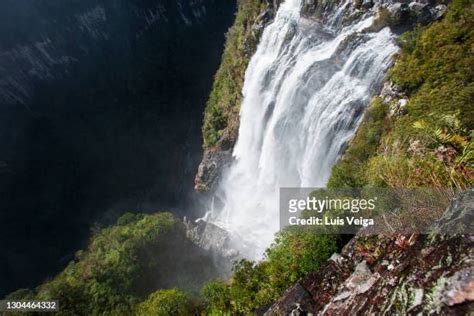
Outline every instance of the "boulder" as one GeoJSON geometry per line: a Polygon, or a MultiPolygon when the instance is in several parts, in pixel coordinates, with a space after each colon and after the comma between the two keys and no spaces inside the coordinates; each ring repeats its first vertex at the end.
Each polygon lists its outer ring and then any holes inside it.
{"type": "Polygon", "coordinates": [[[210,251],[221,257],[231,259],[235,258],[239,255],[238,251],[232,248],[230,244],[231,239],[227,231],[220,227],[204,220],[198,220],[194,223],[184,218],[183,222],[184,222],[187,231],[186,234],[189,239],[195,244],[206,251],[210,251]]]}
{"type": "Polygon", "coordinates": [[[433,19],[437,20],[441,18],[445,14],[447,10],[447,6],[443,4],[440,4],[431,9],[432,14],[433,18],[433,19]]]}

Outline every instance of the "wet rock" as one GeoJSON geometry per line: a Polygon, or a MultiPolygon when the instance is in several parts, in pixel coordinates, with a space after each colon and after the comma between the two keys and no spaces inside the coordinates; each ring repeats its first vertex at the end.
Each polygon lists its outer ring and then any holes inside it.
{"type": "Polygon", "coordinates": [[[214,185],[220,177],[221,173],[226,166],[229,165],[232,159],[231,152],[230,150],[221,151],[217,150],[213,151],[205,151],[203,159],[199,165],[197,174],[195,178],[195,190],[199,192],[206,192],[211,191],[214,187],[214,185]]]}
{"type": "Polygon", "coordinates": [[[403,3],[398,2],[396,3],[391,4],[393,5],[388,6],[388,11],[390,14],[390,25],[394,26],[401,25],[409,21],[409,13],[410,11],[408,5],[403,3]]]}
{"type": "Polygon", "coordinates": [[[446,10],[443,6],[438,7],[433,7],[433,5],[430,1],[419,0],[415,1],[412,1],[408,3],[404,1],[394,2],[387,4],[383,4],[379,9],[378,17],[374,20],[374,24],[371,29],[373,31],[377,31],[386,26],[389,26],[395,33],[401,33],[414,28],[417,24],[426,25],[440,18],[446,10]]]}
{"type": "Polygon", "coordinates": [[[280,5],[284,0],[273,0],[273,6],[275,9],[276,10],[278,9],[280,5]]]}
{"type": "Polygon", "coordinates": [[[185,218],[183,221],[186,227],[186,235],[196,245],[203,249],[211,252],[224,258],[232,259],[237,257],[240,253],[231,247],[230,242],[230,237],[227,231],[214,224],[201,220],[193,223],[185,218]]]}
{"type": "Polygon", "coordinates": [[[230,238],[227,232],[223,229],[211,223],[209,223],[203,220],[191,221],[184,217],[183,221],[186,231],[186,236],[191,242],[204,251],[209,258],[211,258],[221,277],[225,278],[229,278],[232,270],[233,263],[239,256],[239,252],[231,247],[230,242],[230,238]]]}
{"type": "Polygon", "coordinates": [[[426,5],[428,4],[424,3],[414,1],[410,3],[409,4],[408,6],[410,10],[415,12],[421,14],[421,12],[428,6],[426,5]]]}
{"type": "Polygon", "coordinates": [[[363,0],[362,3],[362,7],[366,9],[372,8],[374,6],[374,2],[371,0],[363,0]]]}
{"type": "Polygon", "coordinates": [[[352,0],[352,4],[355,8],[360,9],[362,5],[363,1],[364,0],[352,0]]]}
{"type": "Polygon", "coordinates": [[[440,4],[435,7],[431,9],[432,15],[434,20],[437,20],[441,18],[445,14],[447,10],[447,6],[443,4],[440,4]]]}
{"type": "Polygon", "coordinates": [[[270,23],[273,19],[275,11],[271,8],[267,8],[258,16],[252,28],[257,31],[262,31],[268,23],[270,23]]]}
{"type": "Polygon", "coordinates": [[[423,24],[427,24],[435,20],[435,18],[428,4],[414,1],[415,2],[411,2],[408,6],[410,11],[411,16],[415,23],[423,24]]]}
{"type": "Polygon", "coordinates": [[[301,12],[304,17],[319,20],[323,20],[327,17],[326,13],[337,5],[337,1],[329,0],[305,0],[303,3],[301,12]]]}
{"type": "Polygon", "coordinates": [[[350,56],[353,51],[363,42],[367,39],[368,35],[363,33],[353,33],[343,40],[341,42],[338,46],[333,56],[336,56],[335,61],[338,65],[340,67],[345,63],[350,56]]]}

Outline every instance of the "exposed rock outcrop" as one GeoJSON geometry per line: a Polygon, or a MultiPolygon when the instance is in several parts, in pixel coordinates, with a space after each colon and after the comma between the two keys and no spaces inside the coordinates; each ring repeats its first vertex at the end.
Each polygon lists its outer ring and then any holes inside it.
{"type": "MultiPolygon", "coordinates": [[[[471,229],[470,234],[439,234],[385,237],[381,236],[364,237],[360,235],[353,238],[333,260],[329,260],[319,271],[310,275],[292,287],[264,315],[287,315],[296,309],[302,313],[311,313],[319,315],[392,314],[402,315],[409,314],[463,315],[474,311],[474,233],[471,229]]],[[[434,231],[448,232],[451,226],[463,223],[472,223],[474,190],[465,193],[452,204],[445,213],[446,216],[435,225],[434,231]]]]}
{"type": "Polygon", "coordinates": [[[406,113],[406,109],[405,108],[408,102],[408,98],[405,93],[400,87],[389,81],[385,82],[380,94],[381,98],[384,103],[389,105],[389,113],[391,117],[397,117],[402,115],[406,113]]]}
{"type": "Polygon", "coordinates": [[[198,171],[195,180],[195,190],[199,192],[207,192],[214,188],[214,185],[217,181],[223,169],[231,162],[232,158],[231,151],[229,150],[224,151],[216,150],[209,150],[205,152],[203,158],[198,168],[198,171]]]}

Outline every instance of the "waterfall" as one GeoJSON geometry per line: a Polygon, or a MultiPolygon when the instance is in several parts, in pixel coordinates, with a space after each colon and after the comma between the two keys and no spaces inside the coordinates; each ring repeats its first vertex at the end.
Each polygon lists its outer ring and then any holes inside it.
{"type": "Polygon", "coordinates": [[[256,52],[252,58],[246,72],[240,116],[239,136],[233,152],[234,160],[230,167],[224,171],[217,189],[208,220],[228,231],[234,240],[234,245],[245,258],[258,259],[270,244],[279,228],[279,187],[324,187],[329,177],[332,167],[353,135],[372,96],[380,85],[396,51],[395,37],[388,28],[375,32],[363,31],[373,23],[377,5],[349,23],[342,22],[352,6],[351,2],[341,3],[336,10],[329,10],[324,21],[311,20],[301,15],[302,0],[286,0],[280,7],[273,22],[265,28],[256,52]]]}

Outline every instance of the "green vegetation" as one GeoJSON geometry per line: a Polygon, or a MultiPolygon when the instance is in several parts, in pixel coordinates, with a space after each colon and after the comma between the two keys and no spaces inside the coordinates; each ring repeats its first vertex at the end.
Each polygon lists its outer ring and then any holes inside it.
{"type": "MultiPolygon", "coordinates": [[[[61,301],[63,315],[89,314],[122,315],[184,315],[206,313],[211,315],[234,314],[249,314],[274,302],[293,283],[319,268],[337,248],[337,238],[331,235],[318,234],[314,227],[291,227],[278,234],[273,245],[267,250],[265,260],[257,263],[243,259],[235,264],[232,277],[227,281],[218,280],[207,283],[201,290],[201,299],[196,296],[203,283],[217,276],[211,259],[186,239],[183,225],[167,212],[151,215],[124,214],[114,226],[100,230],[93,235],[88,250],[77,252],[77,259],[69,264],[61,274],[32,291],[24,289],[10,294],[9,299],[57,299],[61,301]]],[[[474,176],[473,119],[474,90],[473,27],[473,5],[471,0],[456,0],[450,5],[447,15],[443,20],[405,34],[399,39],[402,50],[395,65],[389,74],[389,80],[403,88],[410,99],[402,115],[389,115],[389,109],[396,104],[386,104],[379,98],[374,98],[344,156],[334,168],[328,184],[329,188],[374,187],[450,187],[460,189],[472,186],[474,176]]],[[[236,128],[245,69],[257,42],[258,34],[251,27],[264,7],[264,1],[241,0],[235,25],[229,32],[225,51],[206,110],[203,130],[206,147],[214,146],[228,127],[236,128]]],[[[370,240],[356,244],[360,252],[366,254],[369,261],[378,258],[379,251],[370,240]]]]}
{"type": "Polygon", "coordinates": [[[140,315],[169,316],[170,315],[188,315],[193,314],[192,307],[186,294],[176,289],[170,289],[168,290],[160,290],[150,295],[148,299],[139,305],[137,309],[137,314],[140,315]]]}
{"type": "Polygon", "coordinates": [[[216,145],[218,141],[223,136],[225,129],[233,129],[228,133],[232,134],[237,132],[238,124],[238,117],[242,95],[241,95],[246,69],[252,55],[256,48],[260,33],[260,31],[253,28],[258,17],[267,6],[265,1],[261,0],[240,0],[237,15],[234,24],[227,34],[226,44],[219,70],[215,76],[212,90],[206,107],[203,128],[204,147],[208,148],[216,145]]]}
{"type": "MultiPolygon", "coordinates": [[[[451,4],[446,19],[404,34],[400,39],[402,50],[397,59],[396,65],[389,74],[389,79],[406,91],[410,99],[402,116],[389,115],[389,109],[396,104],[386,104],[379,98],[374,98],[355,136],[342,159],[334,168],[328,184],[329,188],[374,187],[386,186],[397,187],[442,187],[465,188],[472,185],[474,156],[472,142],[474,87],[472,81],[473,71],[472,42],[472,2],[465,0],[456,0],[451,4]]],[[[215,281],[207,284],[202,291],[209,314],[219,314],[223,312],[231,314],[246,314],[272,303],[295,281],[318,268],[336,249],[336,239],[327,235],[320,235],[300,228],[283,231],[268,251],[266,260],[258,263],[242,260],[234,268],[233,278],[229,282],[215,281]]],[[[389,24],[391,18],[387,12],[379,12],[380,25],[389,24]]],[[[376,256],[378,252],[368,249],[372,256],[376,256]]]]}
{"type": "Polygon", "coordinates": [[[188,296],[176,290],[159,290],[177,287],[188,290],[191,295],[196,295],[204,282],[217,276],[211,259],[203,251],[192,244],[185,236],[184,225],[169,213],[158,213],[153,215],[133,214],[125,214],[118,220],[116,225],[101,230],[92,236],[88,249],[77,253],[77,259],[69,264],[60,275],[40,286],[34,291],[22,290],[12,293],[8,297],[17,299],[60,300],[62,315],[129,315],[136,312],[140,315],[171,315],[166,311],[176,311],[175,315],[183,314],[190,305],[188,296]],[[176,253],[177,248],[180,252],[176,253]]]}
{"type": "Polygon", "coordinates": [[[295,282],[309,273],[318,269],[337,249],[336,238],[331,236],[317,234],[313,227],[293,227],[278,234],[274,244],[267,250],[266,260],[256,263],[246,260],[241,260],[234,266],[233,277],[228,283],[221,281],[210,282],[203,288],[203,294],[206,304],[209,314],[218,314],[224,312],[232,314],[248,314],[257,309],[264,307],[278,299],[285,290],[295,282]]]}
{"type": "Polygon", "coordinates": [[[415,187],[450,187],[460,189],[472,186],[474,174],[473,168],[474,158],[473,136],[474,118],[474,92],[473,23],[472,16],[474,12],[472,1],[466,0],[456,0],[449,7],[448,13],[444,19],[429,26],[406,33],[399,40],[402,50],[398,57],[395,65],[389,74],[389,80],[403,88],[409,96],[409,101],[406,107],[406,114],[400,117],[388,117],[388,105],[382,104],[380,100],[375,99],[355,137],[342,160],[334,167],[329,186],[334,188],[341,187],[385,186],[410,188],[415,187]]]}

